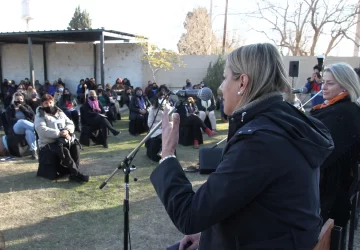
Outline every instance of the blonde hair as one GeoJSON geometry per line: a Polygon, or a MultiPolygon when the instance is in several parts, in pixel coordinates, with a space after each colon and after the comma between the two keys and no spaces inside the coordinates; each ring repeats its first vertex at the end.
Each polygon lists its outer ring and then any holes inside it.
{"type": "Polygon", "coordinates": [[[25,101],[25,97],[23,93],[19,92],[15,92],[12,97],[11,105],[12,104],[14,104],[14,102],[17,96],[19,96],[23,98],[23,101],[25,101]]]}
{"type": "Polygon", "coordinates": [[[237,104],[236,109],[238,109],[260,97],[266,94],[277,91],[282,92],[291,92],[291,87],[286,76],[287,74],[280,53],[274,45],[267,43],[260,44],[255,44],[243,46],[235,50],[228,55],[226,64],[231,71],[234,79],[238,79],[242,74],[246,74],[248,77],[248,84],[239,103],[237,104]]]}
{"type": "Polygon", "coordinates": [[[359,77],[352,67],[348,64],[344,63],[337,63],[329,66],[325,69],[325,72],[330,72],[339,84],[348,92],[352,102],[357,103],[357,100],[360,96],[360,88],[359,77]]]}
{"type": "Polygon", "coordinates": [[[90,90],[88,94],[89,97],[91,93],[92,95],[93,96],[97,96],[96,91],[94,90],[90,90]]]}

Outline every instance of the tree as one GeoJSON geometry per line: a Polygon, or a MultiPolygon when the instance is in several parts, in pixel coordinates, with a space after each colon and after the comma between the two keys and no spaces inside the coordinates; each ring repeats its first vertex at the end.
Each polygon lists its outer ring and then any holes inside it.
{"type": "MultiPolygon", "coordinates": [[[[217,37],[212,30],[211,20],[206,8],[201,7],[194,9],[192,12],[188,12],[185,19],[184,26],[186,32],[182,34],[182,35],[177,45],[179,53],[185,55],[202,55],[217,54],[221,53],[222,43],[222,37],[217,37]]],[[[241,43],[237,36],[233,35],[233,37],[226,39],[226,51],[232,51],[237,45],[241,43]]]]}
{"type": "Polygon", "coordinates": [[[69,21],[69,25],[68,29],[91,29],[91,21],[89,13],[85,10],[81,11],[80,6],[77,6],[75,10],[74,14],[70,22],[69,21]]]}
{"type": "Polygon", "coordinates": [[[188,12],[184,23],[185,33],[183,33],[177,45],[180,54],[193,55],[205,55],[209,54],[210,48],[210,44],[216,45],[216,36],[213,34],[211,34],[211,23],[209,15],[206,8],[195,8],[192,12],[188,12]],[[210,33],[212,36],[211,38],[210,33]]]}
{"type": "Polygon", "coordinates": [[[213,93],[217,93],[217,89],[218,89],[223,80],[223,77],[225,65],[226,62],[223,56],[221,54],[213,65],[210,61],[207,71],[207,74],[205,78],[204,79],[205,84],[211,89],[213,93]]]}
{"type": "Polygon", "coordinates": [[[142,37],[137,37],[138,43],[142,49],[143,55],[140,60],[148,63],[149,67],[152,71],[153,81],[156,82],[156,74],[161,70],[173,70],[176,66],[180,67],[184,67],[185,65],[182,60],[179,54],[175,52],[165,49],[161,49],[155,45],[148,42],[148,40],[142,37]]]}
{"type": "Polygon", "coordinates": [[[351,3],[347,0],[332,1],[336,4],[330,4],[328,0],[309,0],[299,1],[294,5],[290,5],[288,2],[284,5],[278,5],[267,0],[257,0],[257,10],[247,15],[249,17],[260,19],[270,24],[271,28],[275,36],[264,30],[252,28],[252,29],[265,35],[270,40],[280,47],[281,51],[287,50],[288,54],[295,56],[305,56],[307,55],[314,56],[316,52],[320,38],[328,38],[329,41],[325,53],[327,55],[340,43],[343,38],[349,39],[355,42],[351,37],[351,30],[357,22],[356,18],[359,11],[359,3],[351,3]]]}

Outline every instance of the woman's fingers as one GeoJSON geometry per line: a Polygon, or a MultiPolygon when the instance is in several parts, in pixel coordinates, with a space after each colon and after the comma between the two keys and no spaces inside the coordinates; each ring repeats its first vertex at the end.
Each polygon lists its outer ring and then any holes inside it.
{"type": "Polygon", "coordinates": [[[163,115],[162,120],[162,129],[166,129],[168,127],[169,123],[169,114],[168,116],[169,109],[165,106],[163,115]]]}
{"type": "Polygon", "coordinates": [[[173,116],[173,126],[172,133],[175,138],[177,138],[176,144],[178,142],[179,132],[180,117],[179,114],[175,113],[173,116]]]}

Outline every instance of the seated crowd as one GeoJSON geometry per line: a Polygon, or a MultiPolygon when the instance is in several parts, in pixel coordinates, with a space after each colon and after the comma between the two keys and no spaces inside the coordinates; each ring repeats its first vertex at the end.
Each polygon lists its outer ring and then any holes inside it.
{"type": "MultiPolygon", "coordinates": [[[[70,174],[72,180],[83,181],[88,179],[79,172],[79,161],[80,157],[79,150],[80,144],[90,145],[90,140],[108,149],[107,139],[110,131],[117,138],[121,131],[116,130],[113,125],[116,121],[121,119],[120,107],[127,106],[129,110],[129,134],[136,135],[150,131],[162,118],[164,106],[174,106],[177,100],[168,95],[169,91],[166,85],[157,86],[157,84],[150,81],[144,92],[140,87],[133,89],[128,79],[117,78],[114,85],[106,84],[105,89],[101,84],[96,84],[94,78],[81,79],[77,88],[76,94],[73,94],[60,77],[51,84],[47,80],[43,86],[37,79],[34,88],[28,79],[24,79],[18,86],[14,81],[3,80],[3,101],[5,110],[2,115],[1,123],[5,131],[5,135],[0,146],[0,155],[11,155],[21,157],[30,151],[33,160],[39,160],[39,174],[50,178],[42,166],[46,166],[50,162],[56,161],[60,163],[56,171],[59,175],[64,174],[70,174]],[[74,135],[75,131],[80,133],[79,142],[74,135]],[[60,140],[65,140],[68,144],[60,144],[60,140]],[[66,150],[59,150],[65,146],[66,150]],[[61,170],[61,166],[68,170],[61,170]],[[8,143],[11,137],[12,142],[8,143]]],[[[186,135],[192,142],[194,148],[198,148],[202,141],[202,132],[210,136],[214,135],[216,128],[216,120],[214,112],[216,107],[214,98],[206,102],[196,99],[190,98],[177,103],[177,109],[181,116],[181,125],[189,131],[186,135]]],[[[161,126],[152,137],[151,140],[157,139],[155,159],[161,156],[161,126]]],[[[205,85],[199,85],[200,89],[205,85]]]]}
{"type": "Polygon", "coordinates": [[[83,134],[81,130],[85,128],[91,133],[95,132],[99,142],[106,148],[108,147],[107,140],[109,130],[115,137],[121,133],[112,126],[115,121],[121,119],[120,108],[125,105],[129,106],[132,87],[129,80],[118,78],[113,86],[107,83],[105,91],[101,85],[97,85],[94,78],[82,79],[77,87],[77,92],[74,96],[61,78],[51,84],[47,80],[43,86],[37,79],[33,88],[28,78],[16,85],[15,81],[4,80],[2,87],[4,109],[1,113],[1,124],[5,132],[0,141],[0,155],[22,157],[31,152],[32,159],[39,161],[38,175],[54,180],[60,176],[70,174],[70,180],[81,182],[87,182],[90,178],[79,171],[80,157],[80,143],[77,139],[74,132],[80,132],[80,139],[83,134]]]}

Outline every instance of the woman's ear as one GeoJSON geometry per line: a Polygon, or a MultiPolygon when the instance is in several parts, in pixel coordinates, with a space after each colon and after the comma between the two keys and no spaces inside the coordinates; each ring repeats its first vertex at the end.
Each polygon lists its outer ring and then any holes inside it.
{"type": "Polygon", "coordinates": [[[241,74],[243,75],[239,75],[241,76],[237,79],[239,87],[239,91],[240,93],[244,93],[247,87],[249,80],[248,76],[245,74],[241,74]]]}

